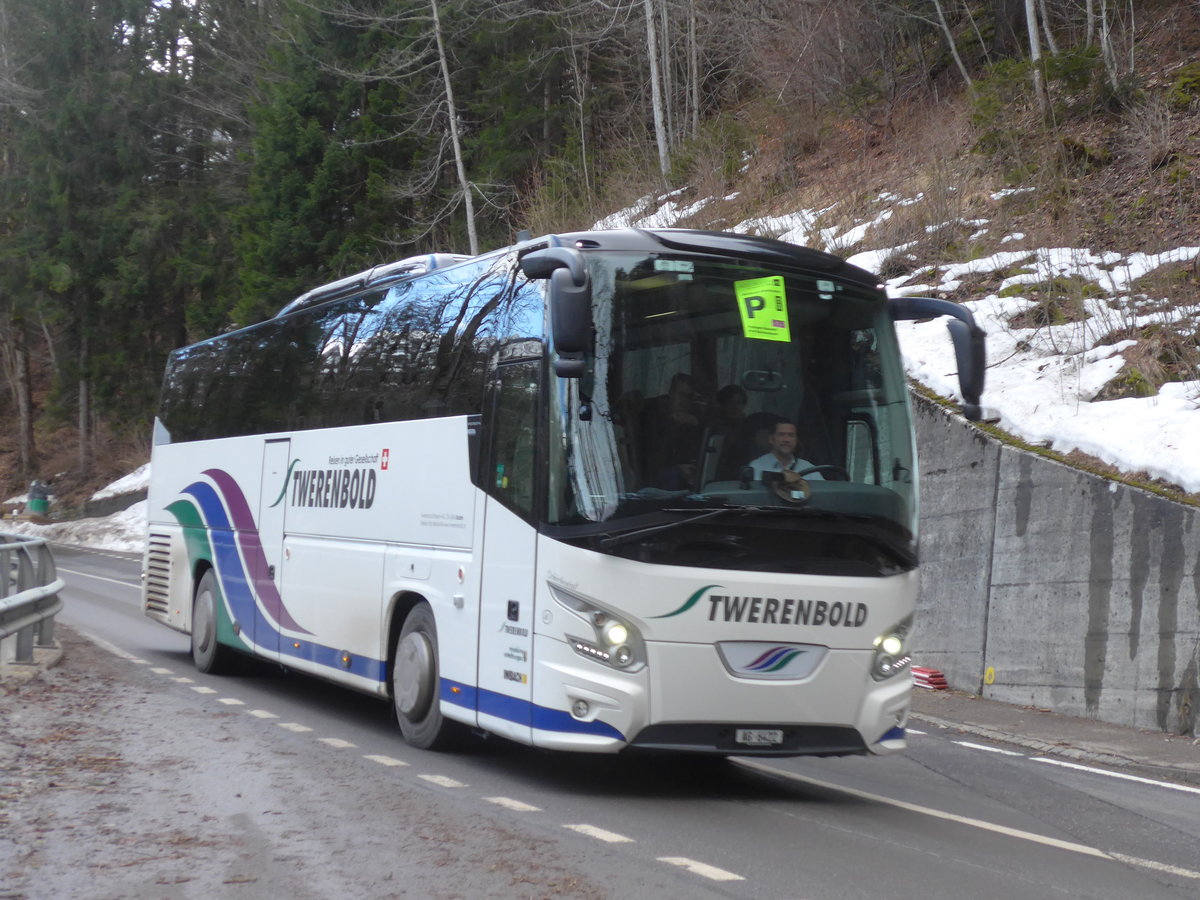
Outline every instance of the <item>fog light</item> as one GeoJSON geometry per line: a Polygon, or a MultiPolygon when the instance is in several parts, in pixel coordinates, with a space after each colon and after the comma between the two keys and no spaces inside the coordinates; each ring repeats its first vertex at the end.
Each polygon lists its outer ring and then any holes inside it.
{"type": "Polygon", "coordinates": [[[583,719],[587,717],[590,711],[590,707],[587,701],[580,699],[573,701],[572,708],[572,713],[575,718],[579,719],[583,719]]]}
{"type": "Polygon", "coordinates": [[[627,646],[620,646],[613,651],[612,656],[613,661],[619,666],[623,668],[628,666],[632,662],[634,657],[631,649],[627,646]]]}

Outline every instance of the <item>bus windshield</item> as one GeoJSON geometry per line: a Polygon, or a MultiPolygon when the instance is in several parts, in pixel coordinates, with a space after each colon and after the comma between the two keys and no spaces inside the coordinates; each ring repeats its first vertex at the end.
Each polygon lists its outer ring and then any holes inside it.
{"type": "Polygon", "coordinates": [[[740,567],[808,571],[840,562],[881,575],[915,565],[917,509],[912,432],[905,380],[883,293],[827,275],[710,256],[600,252],[587,255],[593,285],[594,357],[582,379],[558,379],[550,410],[549,524],[607,551],[633,557],[653,552],[700,565],[721,564],[712,544],[734,545],[730,556],[740,567]]]}

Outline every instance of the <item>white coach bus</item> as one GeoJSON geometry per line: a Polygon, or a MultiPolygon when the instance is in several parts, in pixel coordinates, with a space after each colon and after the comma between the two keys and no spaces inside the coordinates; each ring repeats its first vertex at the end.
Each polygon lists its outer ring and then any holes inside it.
{"type": "Polygon", "coordinates": [[[391,700],[405,739],[419,748],[440,747],[466,728],[545,748],[602,752],[632,748],[736,755],[881,754],[903,749],[912,685],[906,646],[917,592],[918,491],[912,420],[892,320],[950,315],[967,417],[979,417],[984,336],[961,306],[931,299],[888,300],[874,277],[834,256],[763,238],[685,230],[614,230],[549,236],[475,258],[438,255],[377,268],[306,293],[267,321],[181,349],[171,354],[155,426],[144,613],[189,635],[198,669],[218,673],[239,651],[391,700]],[[793,463],[760,474],[754,459],[788,449],[775,434],[798,435],[793,463]]]}

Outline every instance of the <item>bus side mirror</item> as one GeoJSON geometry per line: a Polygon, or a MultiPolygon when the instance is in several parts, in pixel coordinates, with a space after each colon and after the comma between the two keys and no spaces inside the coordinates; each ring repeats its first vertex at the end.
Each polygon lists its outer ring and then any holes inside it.
{"type": "Polygon", "coordinates": [[[970,311],[955,303],[935,298],[904,297],[889,299],[888,306],[893,321],[925,319],[946,315],[953,317],[947,325],[954,346],[961,393],[964,401],[962,411],[965,418],[977,422],[983,417],[980,402],[984,386],[986,358],[985,333],[976,323],[970,311]]]}
{"type": "Polygon", "coordinates": [[[581,254],[575,249],[564,247],[550,247],[524,255],[520,262],[522,270],[530,279],[550,278],[548,291],[553,342],[557,357],[554,364],[557,377],[579,378],[586,370],[586,354],[591,349],[592,333],[591,304],[591,282],[581,254]]]}

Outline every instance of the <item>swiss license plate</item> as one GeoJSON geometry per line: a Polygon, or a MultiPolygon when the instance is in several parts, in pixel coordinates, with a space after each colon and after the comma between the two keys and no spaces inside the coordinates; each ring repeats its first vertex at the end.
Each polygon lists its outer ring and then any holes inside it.
{"type": "Polygon", "coordinates": [[[748,746],[774,746],[783,743],[783,731],[779,729],[735,729],[735,743],[748,746]]]}

